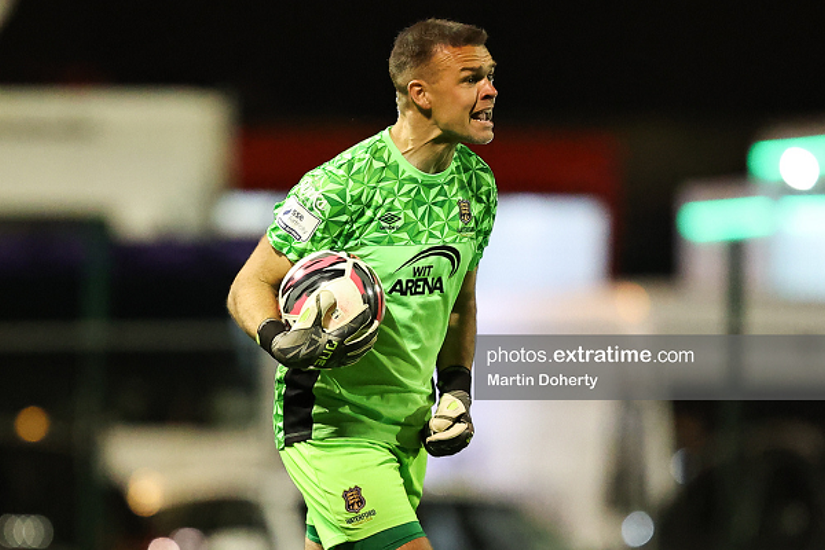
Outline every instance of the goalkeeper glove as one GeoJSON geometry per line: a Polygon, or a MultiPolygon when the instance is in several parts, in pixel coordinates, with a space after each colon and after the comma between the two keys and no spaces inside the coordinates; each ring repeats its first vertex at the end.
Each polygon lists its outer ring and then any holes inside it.
{"type": "Polygon", "coordinates": [[[440,392],[440,398],[435,413],[424,428],[423,437],[425,448],[430,455],[438,457],[452,455],[467,447],[474,434],[474,429],[470,413],[471,400],[470,396],[471,378],[470,370],[463,366],[458,365],[446,368],[438,373],[438,382],[437,386],[440,392]]]}
{"type": "Polygon", "coordinates": [[[335,298],[331,291],[323,290],[310,297],[302,311],[300,318],[289,330],[282,320],[268,319],[261,323],[257,331],[258,343],[280,363],[289,368],[308,369],[328,369],[350,365],[358,360],[372,348],[376,340],[379,323],[370,320],[370,312],[367,306],[347,323],[333,330],[329,331],[323,327],[322,321],[335,305],[335,298]]]}

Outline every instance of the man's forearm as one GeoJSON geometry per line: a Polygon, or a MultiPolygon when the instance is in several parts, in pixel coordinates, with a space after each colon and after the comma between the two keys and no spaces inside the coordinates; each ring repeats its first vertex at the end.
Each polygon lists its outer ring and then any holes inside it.
{"type": "Polygon", "coordinates": [[[277,291],[270,285],[243,277],[239,274],[231,286],[227,302],[229,313],[242,330],[254,339],[256,335],[258,327],[263,320],[270,318],[280,318],[277,297],[277,291]]]}
{"type": "Polygon", "coordinates": [[[439,370],[445,368],[456,365],[461,365],[471,369],[475,351],[476,323],[476,271],[472,270],[466,274],[450,315],[447,333],[438,356],[436,365],[439,370]]]}
{"type": "Polygon", "coordinates": [[[227,307],[232,318],[250,337],[255,338],[259,324],[267,318],[280,318],[278,303],[278,286],[292,264],[286,256],[272,248],[267,239],[263,237],[237,275],[231,286],[227,300],[227,307]]]}
{"type": "Polygon", "coordinates": [[[471,369],[473,361],[475,349],[476,325],[476,314],[474,300],[472,304],[468,304],[464,311],[451,313],[450,322],[443,345],[438,357],[437,364],[438,369],[444,368],[455,365],[461,365],[471,369]]]}

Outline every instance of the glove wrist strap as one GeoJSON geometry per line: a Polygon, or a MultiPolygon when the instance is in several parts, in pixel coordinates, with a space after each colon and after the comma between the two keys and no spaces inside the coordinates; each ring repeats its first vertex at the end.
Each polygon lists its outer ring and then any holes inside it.
{"type": "Polygon", "coordinates": [[[437,387],[442,394],[454,391],[465,391],[469,396],[471,388],[471,373],[470,369],[462,365],[454,365],[442,369],[438,371],[438,378],[437,387]]]}
{"type": "Polygon", "coordinates": [[[286,324],[281,320],[269,318],[260,323],[257,329],[257,342],[264,350],[271,354],[272,352],[272,342],[275,337],[287,330],[286,324]]]}

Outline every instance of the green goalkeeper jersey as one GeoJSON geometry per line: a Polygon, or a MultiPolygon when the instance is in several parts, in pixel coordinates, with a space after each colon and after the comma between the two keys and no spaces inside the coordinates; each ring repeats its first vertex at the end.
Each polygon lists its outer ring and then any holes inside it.
{"type": "Polygon", "coordinates": [[[306,174],[275,209],[275,218],[267,234],[271,244],[294,262],[315,251],[329,249],[353,253],[365,261],[376,271],[384,287],[387,310],[373,350],[349,367],[320,371],[305,371],[279,366],[276,374],[274,420],[276,442],[280,448],[298,441],[336,437],[370,438],[409,448],[420,446],[419,433],[429,417],[434,398],[432,381],[437,357],[446,334],[449,316],[466,273],[476,268],[489,239],[496,210],[497,194],[492,171],[474,152],[459,143],[449,168],[438,174],[426,174],[410,164],[396,148],[387,128],[306,174]]]}

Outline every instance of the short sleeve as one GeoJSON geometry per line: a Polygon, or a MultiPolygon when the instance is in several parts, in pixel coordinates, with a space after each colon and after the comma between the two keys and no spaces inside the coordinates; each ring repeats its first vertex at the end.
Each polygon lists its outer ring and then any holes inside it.
{"type": "Polygon", "coordinates": [[[318,167],[304,176],[299,183],[290,190],[284,201],[274,206],[274,220],[267,232],[267,236],[272,246],[287,256],[293,262],[315,251],[330,249],[338,249],[340,241],[346,230],[350,216],[347,210],[347,185],[318,167]]]}
{"type": "Polygon", "coordinates": [[[469,266],[470,270],[476,269],[489,242],[495,219],[497,208],[497,190],[492,173],[489,173],[487,184],[483,188],[481,199],[481,205],[477,227],[477,236],[475,250],[469,266]]]}

